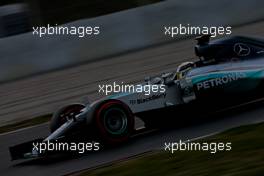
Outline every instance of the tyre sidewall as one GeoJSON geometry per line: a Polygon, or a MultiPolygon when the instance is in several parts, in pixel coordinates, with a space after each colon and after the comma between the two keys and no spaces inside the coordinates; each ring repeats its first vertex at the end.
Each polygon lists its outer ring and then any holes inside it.
{"type": "Polygon", "coordinates": [[[132,113],[130,110],[124,103],[117,101],[112,100],[104,103],[100,106],[96,112],[95,117],[95,122],[98,134],[100,139],[108,144],[113,145],[117,144],[122,143],[128,140],[132,133],[134,129],[134,118],[132,113]],[[104,117],[103,117],[108,110],[112,108],[118,109],[121,111],[126,115],[127,121],[126,129],[121,133],[123,134],[113,134],[109,133],[104,124],[104,117]]]}

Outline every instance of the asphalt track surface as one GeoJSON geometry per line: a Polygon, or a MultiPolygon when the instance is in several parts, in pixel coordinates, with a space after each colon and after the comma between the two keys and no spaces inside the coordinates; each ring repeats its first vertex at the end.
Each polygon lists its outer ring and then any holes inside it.
{"type": "MultiPolygon", "coordinates": [[[[155,75],[165,71],[174,70],[179,63],[194,58],[193,50],[194,40],[185,40],[148,49],[114,58],[109,59],[87,64],[69,69],[38,76],[0,86],[1,92],[5,92],[6,99],[2,98],[0,106],[1,112],[1,120],[7,117],[11,120],[15,120],[22,115],[28,116],[30,113],[33,117],[35,111],[41,113],[48,112],[60,105],[79,100],[83,96],[88,94],[92,100],[98,98],[97,89],[98,84],[114,81],[123,81],[129,83],[133,83],[143,79],[147,75],[155,75]],[[9,90],[8,92],[3,90],[9,90]]],[[[164,142],[176,142],[180,140],[191,139],[225,130],[237,126],[264,121],[264,109],[260,107],[243,112],[227,115],[219,119],[200,124],[192,125],[177,129],[140,135],[132,139],[129,144],[99,152],[87,154],[83,156],[75,158],[70,158],[60,157],[49,160],[27,161],[19,161],[11,162],[8,151],[8,147],[23,142],[36,138],[43,137],[49,134],[47,124],[45,124],[0,135],[0,171],[1,175],[62,175],[114,161],[155,149],[160,149],[164,147],[164,142]]],[[[263,36],[264,32],[264,22],[260,22],[240,27],[233,30],[234,34],[254,35],[263,36]]]]}

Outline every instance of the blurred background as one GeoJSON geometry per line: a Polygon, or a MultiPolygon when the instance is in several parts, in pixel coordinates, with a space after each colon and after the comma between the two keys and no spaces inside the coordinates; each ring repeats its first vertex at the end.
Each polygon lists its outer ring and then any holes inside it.
{"type": "Polygon", "coordinates": [[[89,62],[109,57],[155,45],[178,40],[179,38],[172,39],[164,35],[164,26],[178,26],[180,23],[194,25],[206,25],[210,26],[217,25],[234,26],[263,19],[264,15],[264,1],[260,0],[205,0],[201,1],[191,0],[101,0],[90,1],[78,0],[73,1],[69,0],[56,0],[52,1],[38,0],[0,0],[0,52],[1,56],[0,63],[0,82],[4,82],[29,76],[49,71],[89,62]],[[48,24],[53,25],[57,24],[67,26],[100,26],[100,35],[96,36],[88,36],[81,39],[76,36],[46,36],[42,38],[32,35],[32,27],[45,26],[48,24]]]}
{"type": "Polygon", "coordinates": [[[61,0],[55,0],[51,2],[43,0],[3,0],[0,2],[1,10],[0,8],[1,24],[1,36],[3,37],[17,34],[29,31],[32,29],[32,26],[44,26],[48,24],[53,25],[58,24],[62,24],[76,20],[84,18],[90,18],[99,16],[123,10],[137,7],[161,1],[162,0],[129,0],[125,1],[117,0],[96,0],[91,2],[87,1],[79,0],[74,1],[68,0],[63,1],[61,0]]]}

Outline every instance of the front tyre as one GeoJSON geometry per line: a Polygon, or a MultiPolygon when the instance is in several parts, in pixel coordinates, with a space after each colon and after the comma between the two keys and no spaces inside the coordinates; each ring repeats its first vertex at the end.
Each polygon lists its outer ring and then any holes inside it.
{"type": "Polygon", "coordinates": [[[83,108],[85,108],[85,105],[76,103],[77,104],[71,104],[64,107],[63,107],[53,114],[53,116],[50,122],[50,129],[51,133],[55,131],[68,120],[66,119],[73,118],[71,117],[75,116],[80,113],[83,108]]]}
{"type": "Polygon", "coordinates": [[[126,105],[119,101],[113,100],[106,102],[100,106],[96,112],[95,117],[95,122],[96,126],[99,136],[100,139],[104,142],[111,145],[115,145],[121,143],[122,143],[128,140],[134,130],[134,117],[132,113],[128,107],[126,105]]]}

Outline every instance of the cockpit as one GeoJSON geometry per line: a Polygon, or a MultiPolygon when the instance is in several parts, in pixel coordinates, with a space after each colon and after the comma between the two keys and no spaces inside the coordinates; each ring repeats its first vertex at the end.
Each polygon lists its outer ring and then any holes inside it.
{"type": "Polygon", "coordinates": [[[195,48],[195,53],[199,58],[199,60],[192,62],[184,62],[178,66],[175,72],[165,73],[158,77],[151,79],[147,79],[150,84],[171,84],[176,80],[180,80],[184,78],[190,74],[193,70],[199,71],[201,69],[206,71],[206,70],[212,68],[216,69],[218,65],[222,65],[229,64],[229,62],[236,62],[242,61],[241,64],[245,61],[251,61],[260,58],[264,58],[264,40],[251,38],[247,37],[230,37],[222,39],[215,40],[210,42],[210,35],[205,35],[197,38],[196,39],[198,42],[195,48]],[[204,66],[207,66],[206,69],[204,69],[204,66]]]}

